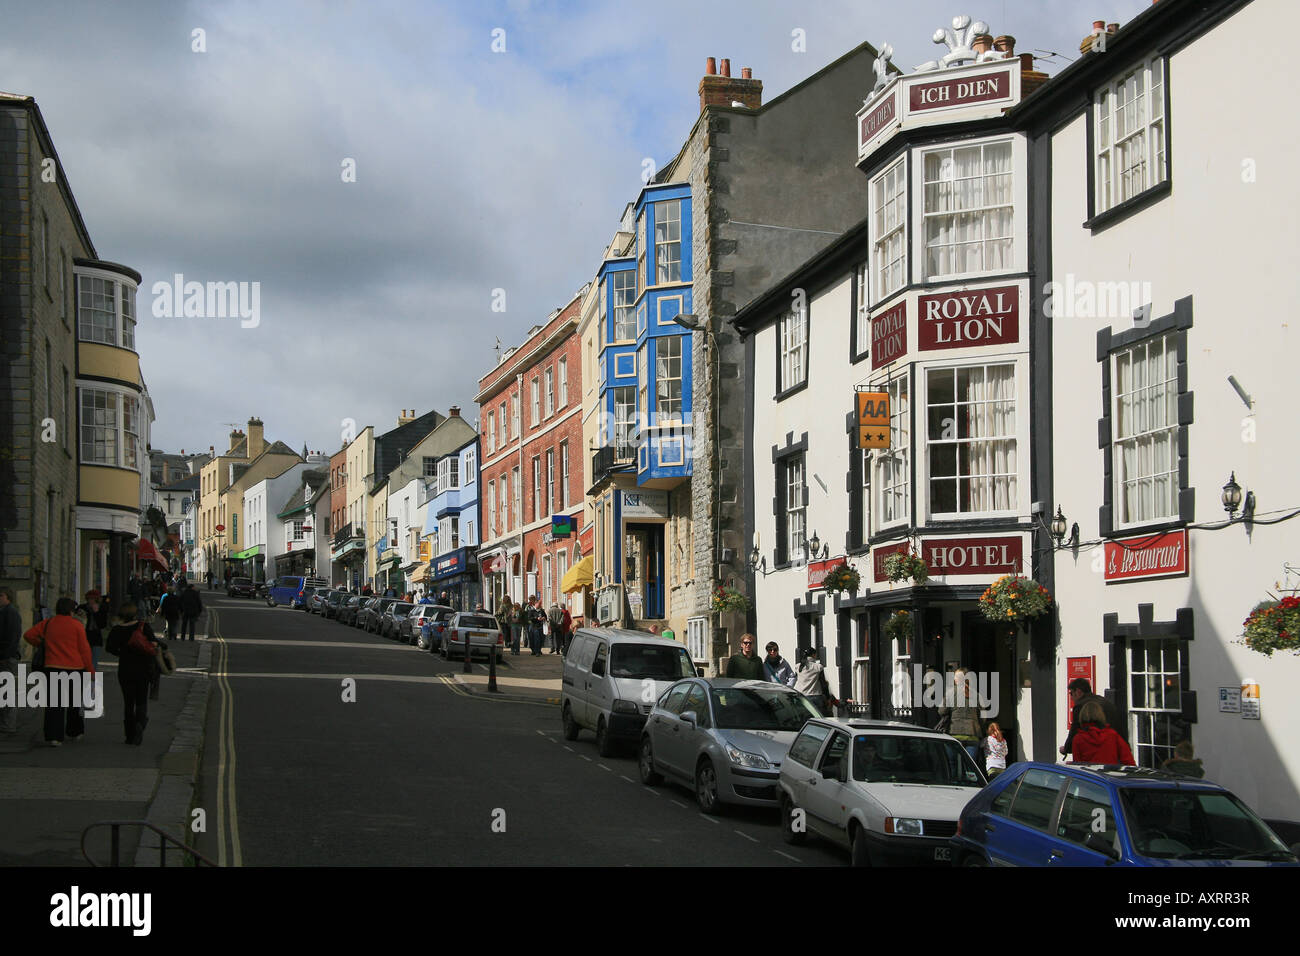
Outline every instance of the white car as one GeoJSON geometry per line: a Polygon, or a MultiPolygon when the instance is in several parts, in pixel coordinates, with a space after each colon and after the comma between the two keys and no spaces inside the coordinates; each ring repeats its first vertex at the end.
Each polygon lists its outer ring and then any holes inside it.
{"type": "Polygon", "coordinates": [[[849,849],[853,866],[880,864],[950,864],[950,839],[956,832],[958,818],[966,805],[987,783],[982,773],[959,742],[947,734],[906,723],[822,718],[808,722],[794,741],[781,768],[778,784],[786,841],[799,844],[809,832],[849,849]]]}
{"type": "Polygon", "coordinates": [[[504,651],[504,637],[495,618],[485,612],[458,612],[453,616],[443,632],[440,649],[443,659],[463,660],[467,641],[471,656],[481,654],[486,657],[495,651],[497,664],[502,662],[504,651]]]}

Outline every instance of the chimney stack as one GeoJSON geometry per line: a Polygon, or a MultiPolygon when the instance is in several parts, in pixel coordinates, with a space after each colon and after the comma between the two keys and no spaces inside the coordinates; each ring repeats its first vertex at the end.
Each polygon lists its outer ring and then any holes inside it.
{"type": "Polygon", "coordinates": [[[460,417],[461,410],[459,406],[453,405],[449,407],[449,417],[460,417]]]}
{"type": "Polygon", "coordinates": [[[1021,98],[1025,98],[1048,81],[1049,77],[1045,72],[1034,70],[1033,65],[1034,58],[1032,53],[1019,53],[1021,76],[1021,98]]]}
{"type": "Polygon", "coordinates": [[[251,459],[255,458],[265,450],[266,445],[262,420],[256,417],[251,417],[248,421],[248,457],[251,459]]]}
{"type": "Polygon", "coordinates": [[[230,440],[229,451],[233,452],[239,441],[241,434],[239,430],[235,429],[230,432],[229,439],[230,440]]]}
{"type": "Polygon", "coordinates": [[[721,58],[715,74],[715,57],[709,57],[706,61],[706,72],[699,85],[700,108],[702,113],[709,106],[732,106],[735,102],[748,109],[758,109],[762,103],[762,82],[753,78],[751,68],[743,67],[739,78],[732,78],[729,58],[721,58]]]}
{"type": "Polygon", "coordinates": [[[403,409],[401,414],[398,419],[397,423],[399,427],[408,424],[414,420],[415,416],[414,410],[409,410],[403,409]]]}

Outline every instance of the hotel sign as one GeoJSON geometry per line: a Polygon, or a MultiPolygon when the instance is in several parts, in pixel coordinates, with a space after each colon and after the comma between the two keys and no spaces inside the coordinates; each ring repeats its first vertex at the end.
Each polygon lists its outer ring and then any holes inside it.
{"type": "Polygon", "coordinates": [[[1187,533],[1185,529],[1155,536],[1144,536],[1105,542],[1104,580],[1109,584],[1132,580],[1185,575],[1188,571],[1188,544],[1187,533]]]}
{"type": "Polygon", "coordinates": [[[1022,565],[1022,538],[1018,536],[998,536],[994,537],[933,539],[923,541],[921,555],[928,567],[931,575],[984,575],[1018,573],[1022,565]]]}
{"type": "Polygon", "coordinates": [[[859,114],[859,155],[864,156],[870,153],[880,141],[899,125],[899,88],[896,84],[888,93],[883,95],[875,104],[866,106],[859,114]]]}
{"type": "Polygon", "coordinates": [[[872,319],[872,369],[878,369],[896,360],[906,354],[907,348],[906,313],[906,302],[904,301],[872,319]]]}
{"type": "Polygon", "coordinates": [[[911,84],[908,91],[908,106],[911,113],[977,104],[984,104],[1011,99],[1011,72],[1003,65],[998,70],[988,73],[961,76],[911,84]]]}
{"type": "Polygon", "coordinates": [[[855,393],[857,419],[858,447],[863,449],[890,448],[890,405],[889,392],[861,391],[855,393]]]}
{"type": "Polygon", "coordinates": [[[1019,288],[1016,285],[918,297],[918,348],[927,351],[1000,344],[1015,344],[1019,342],[1019,288]]]}
{"type": "Polygon", "coordinates": [[[890,556],[896,554],[907,554],[909,544],[905,541],[897,544],[880,547],[874,550],[872,557],[873,575],[875,583],[881,583],[889,580],[884,568],[884,561],[890,556]]]}

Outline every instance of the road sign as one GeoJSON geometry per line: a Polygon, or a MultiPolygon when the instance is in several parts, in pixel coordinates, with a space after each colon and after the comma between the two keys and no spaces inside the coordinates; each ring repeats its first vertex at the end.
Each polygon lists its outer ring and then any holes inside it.
{"type": "Polygon", "coordinates": [[[877,392],[861,391],[855,393],[857,418],[858,447],[863,449],[890,448],[890,397],[888,392],[877,392]]]}

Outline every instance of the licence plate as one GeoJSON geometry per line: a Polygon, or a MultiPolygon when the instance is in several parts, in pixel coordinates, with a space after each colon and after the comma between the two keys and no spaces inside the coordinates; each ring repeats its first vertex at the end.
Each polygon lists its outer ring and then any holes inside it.
{"type": "Polygon", "coordinates": [[[468,636],[473,639],[482,638],[486,638],[490,635],[484,632],[477,632],[471,633],[468,636]]]}
{"type": "Polygon", "coordinates": [[[936,847],[934,850],[934,859],[937,861],[951,861],[951,848],[947,847],[936,847]]]}

